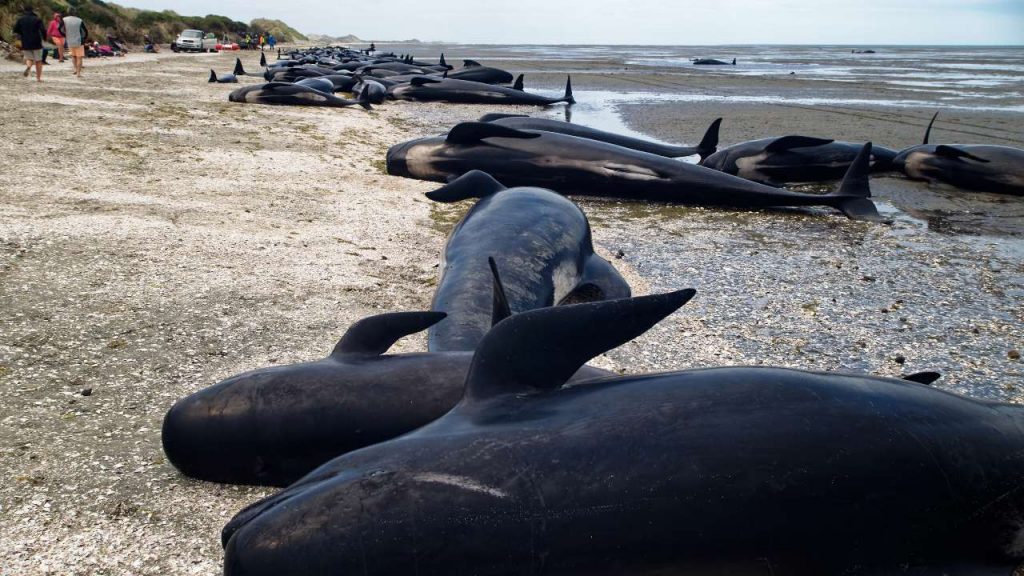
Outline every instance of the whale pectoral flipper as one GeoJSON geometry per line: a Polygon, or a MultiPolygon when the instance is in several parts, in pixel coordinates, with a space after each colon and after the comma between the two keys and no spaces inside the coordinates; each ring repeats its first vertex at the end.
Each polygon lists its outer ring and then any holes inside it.
{"type": "Polygon", "coordinates": [[[523,139],[531,139],[540,137],[541,133],[520,130],[493,123],[481,122],[465,122],[457,125],[450,130],[446,138],[446,142],[454,144],[472,144],[489,137],[497,137],[523,139]]]}
{"type": "Polygon", "coordinates": [[[778,138],[764,149],[769,152],[778,152],[796,148],[804,148],[820,146],[830,144],[835,141],[832,139],[825,139],[795,135],[791,135],[778,138]]]}
{"type": "Polygon", "coordinates": [[[428,328],[446,317],[446,313],[442,312],[427,311],[425,312],[405,312],[381,314],[362,319],[351,326],[332,351],[331,356],[360,355],[370,356],[383,354],[398,340],[405,336],[419,332],[428,328]]]}
{"type": "Polygon", "coordinates": [[[500,191],[508,189],[487,173],[479,170],[472,170],[451,181],[443,187],[425,194],[429,199],[444,203],[455,202],[471,198],[483,198],[500,191]]]}
{"type": "Polygon", "coordinates": [[[465,401],[474,402],[501,395],[559,388],[590,359],[635,338],[689,301],[697,293],[693,288],[669,293],[633,298],[537,309],[514,315],[502,321],[488,332],[477,347],[466,380],[465,401]]]}
{"type": "Polygon", "coordinates": [[[989,160],[976,156],[958,148],[946,145],[938,145],[935,150],[936,155],[948,158],[955,159],[965,158],[984,163],[989,163],[989,160]]]}
{"type": "Polygon", "coordinates": [[[940,373],[932,371],[924,371],[903,376],[902,379],[905,380],[915,382],[926,385],[930,385],[941,377],[940,373]]]}
{"type": "Polygon", "coordinates": [[[512,315],[510,307],[494,258],[489,256],[488,262],[493,278],[492,301],[492,320],[491,325],[494,326],[502,320],[512,315]]]}

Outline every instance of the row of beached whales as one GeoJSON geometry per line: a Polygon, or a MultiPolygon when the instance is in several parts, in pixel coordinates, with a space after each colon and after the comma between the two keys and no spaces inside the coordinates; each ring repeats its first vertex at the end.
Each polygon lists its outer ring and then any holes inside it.
{"type": "Polygon", "coordinates": [[[261,54],[261,73],[247,73],[238,58],[233,74],[219,75],[211,69],[209,82],[237,83],[240,76],[262,77],[265,83],[238,88],[229,95],[229,101],[268,104],[310,105],[336,107],[359,105],[367,109],[386,100],[437,101],[468,103],[548,106],[557,103],[574,103],[570,78],[566,83],[564,96],[548,97],[524,91],[522,74],[513,81],[512,74],[500,69],[484,66],[474,60],[464,60],[462,68],[457,70],[447,64],[442,53],[438,64],[421,63],[410,56],[381,55],[374,57],[343,48],[323,48],[292,53],[288,59],[268,63],[261,54]],[[351,99],[335,96],[336,92],[348,92],[355,96],[351,99]]]}
{"type": "MultiPolygon", "coordinates": [[[[880,220],[863,179],[828,195],[792,193],[776,189],[787,184],[829,181],[841,178],[865,144],[793,134],[742,142],[717,151],[721,118],[711,124],[698,146],[674,146],[638,139],[557,120],[490,113],[476,123],[459,124],[443,140],[425,139],[395,147],[388,155],[389,173],[441,182],[475,168],[486,171],[507,185],[545,185],[564,193],[712,205],[761,206],[829,205],[856,219],[880,220]],[[700,166],[751,181],[744,183],[669,159],[700,154],[700,166]],[[528,162],[507,162],[506,153],[528,162]]],[[[231,101],[302,105],[368,105],[390,98],[432,101],[545,105],[573,101],[569,85],[564,98],[548,98],[523,92],[521,74],[511,89],[497,84],[512,82],[512,74],[468,60],[465,67],[449,75],[443,54],[438,65],[428,65],[409,57],[383,56],[371,59],[362,53],[337,49],[292,54],[292,58],[263,66],[268,83],[241,88],[230,95],[231,101]],[[337,98],[333,92],[353,92],[355,99],[337,98]]],[[[944,183],[965,190],[1024,195],[1024,149],[986,144],[928,144],[935,116],[925,131],[924,143],[898,151],[880,146],[870,146],[871,172],[898,171],[913,179],[944,183]]],[[[240,60],[235,73],[244,74],[240,60]]]]}
{"type": "MultiPolygon", "coordinates": [[[[924,371],[899,379],[765,367],[718,367],[653,374],[612,374],[586,362],[642,334],[696,295],[693,289],[638,297],[610,263],[594,253],[587,217],[570,199],[542,187],[507,187],[484,172],[469,169],[426,197],[441,203],[477,198],[448,237],[431,311],[385,313],[355,322],[325,359],[243,373],[176,402],[165,418],[161,435],[168,460],[188,476],[217,482],[287,486],[241,511],[222,529],[226,575],[697,574],[1006,574],[1024,558],[1024,407],[965,398],[929,387],[939,374],[924,371]],[[427,353],[386,354],[396,340],[427,329],[427,353]]],[[[860,149],[840,188],[842,197],[862,199],[869,169],[868,146],[860,149]]],[[[528,171],[537,169],[530,153],[504,146],[487,153],[528,171]]],[[[476,122],[432,143],[443,148],[477,141],[476,122]]],[[[628,163],[606,162],[608,169],[651,183],[659,178],[628,163]]],[[[500,143],[538,142],[564,134],[494,136],[500,143]]],[[[565,166],[539,178],[554,184],[573,180],[565,166]]],[[[389,152],[388,164],[410,160],[408,142],[389,152]]],[[[596,141],[592,153],[603,157],[607,143],[596,141]]]]}

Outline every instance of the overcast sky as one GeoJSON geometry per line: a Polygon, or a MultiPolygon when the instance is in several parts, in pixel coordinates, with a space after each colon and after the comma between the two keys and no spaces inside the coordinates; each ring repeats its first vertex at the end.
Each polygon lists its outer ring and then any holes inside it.
{"type": "Polygon", "coordinates": [[[204,15],[212,11],[245,22],[257,17],[279,18],[301,32],[337,35],[354,34],[364,39],[417,39],[472,43],[563,44],[737,44],[764,43],[827,44],[1024,44],[1024,0],[714,0],[703,2],[676,0],[517,0],[510,2],[482,2],[478,0],[390,0],[339,2],[304,0],[224,0],[214,3],[204,0],[120,0],[124,5],[159,10],[170,9],[185,15],[204,15]]]}

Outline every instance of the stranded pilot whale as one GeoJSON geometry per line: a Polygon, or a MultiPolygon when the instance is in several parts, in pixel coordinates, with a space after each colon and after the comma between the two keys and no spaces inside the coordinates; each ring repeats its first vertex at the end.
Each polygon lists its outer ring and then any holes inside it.
{"type": "Polygon", "coordinates": [[[1022,196],[1024,192],[1024,150],[1007,146],[950,144],[946,145],[928,145],[931,128],[937,116],[937,111],[926,129],[923,144],[901,150],[893,161],[894,168],[902,170],[910,179],[943,182],[963,189],[1022,196]]]}
{"type": "Polygon", "coordinates": [[[366,109],[371,109],[371,105],[366,99],[350,100],[339,98],[330,93],[322,92],[309,87],[286,82],[270,82],[263,84],[247,86],[235,90],[229,94],[229,101],[238,102],[277,105],[299,105],[337,107],[346,107],[354,105],[359,105],[366,109]]]}
{"type": "MultiPolygon", "coordinates": [[[[864,144],[795,135],[755,140],[739,143],[720,150],[701,161],[701,165],[746,179],[775,186],[779,186],[792,182],[817,182],[841,179],[864,144]]],[[[890,170],[896,151],[873,145],[871,149],[871,172],[890,170]]]]}
{"type": "Polygon", "coordinates": [[[766,367],[715,368],[597,379],[584,386],[562,387],[567,377],[591,358],[639,335],[694,295],[688,290],[668,294],[534,310],[507,318],[486,335],[473,357],[462,400],[449,414],[410,434],[333,459],[286,489],[241,511],[223,529],[225,576],[468,574],[539,574],[569,576],[625,574],[817,576],[823,574],[1008,574],[1024,555],[1024,407],[969,399],[906,380],[766,367]]]}
{"type": "Polygon", "coordinates": [[[491,67],[483,66],[472,60],[464,60],[464,67],[456,71],[449,72],[446,77],[454,79],[480,82],[487,84],[507,84],[513,82],[513,75],[507,71],[491,67]]]}
{"type": "Polygon", "coordinates": [[[697,59],[693,59],[692,62],[693,65],[736,65],[736,60],[737,59],[733,58],[731,63],[715,59],[705,58],[701,58],[697,59]]]}
{"type": "MultiPolygon", "coordinates": [[[[587,219],[577,206],[553,192],[536,189],[507,189],[482,173],[471,173],[427,195],[436,201],[449,202],[471,197],[482,197],[453,230],[443,254],[443,265],[432,307],[444,312],[388,314],[366,318],[353,325],[327,358],[311,362],[259,369],[232,377],[178,401],[165,416],[162,437],[167,459],[186,475],[204,480],[240,484],[286,485],[334,456],[409,432],[441,416],[457,403],[473,351],[492,324],[513,313],[561,302],[627,297],[631,292],[628,285],[608,262],[594,254],[587,219]],[[428,353],[386,355],[385,351],[400,337],[429,328],[428,353]],[[488,251],[499,254],[503,263],[501,276],[488,251]]],[[[583,367],[576,379],[582,380],[608,374],[596,368],[583,367]]]]}
{"type": "Polygon", "coordinates": [[[456,103],[524,105],[545,106],[563,102],[570,105],[575,103],[571,85],[571,78],[567,77],[564,96],[560,98],[552,98],[526,92],[521,89],[521,83],[517,81],[518,87],[506,87],[465,80],[439,78],[432,76],[421,76],[412,79],[406,84],[392,88],[389,93],[392,98],[402,100],[427,101],[440,101],[456,103]]]}
{"type": "Polygon", "coordinates": [[[546,118],[539,118],[522,115],[493,113],[482,116],[478,121],[494,123],[513,128],[555,132],[609,143],[640,151],[667,157],[684,157],[694,155],[700,155],[702,159],[714,153],[718,144],[721,118],[715,119],[708,128],[699,144],[694,147],[669,145],[608,132],[569,122],[546,118]]]}
{"type": "Polygon", "coordinates": [[[630,295],[630,287],[609,262],[594,253],[589,223],[584,213],[573,202],[554,192],[538,188],[507,188],[485,173],[474,170],[426,196],[438,202],[454,202],[469,198],[480,198],[451,231],[442,255],[441,274],[431,309],[445,311],[450,316],[429,328],[427,348],[433,351],[473,350],[492,325],[492,299],[489,292],[493,277],[484,262],[489,254],[499,254],[502,262],[501,283],[512,311],[517,312],[569,302],[624,298],[630,295]]]}
{"type": "Polygon", "coordinates": [[[209,83],[238,83],[238,79],[236,75],[232,73],[222,75],[218,76],[213,69],[210,69],[209,83]]]}
{"type": "Polygon", "coordinates": [[[870,143],[864,145],[837,190],[828,194],[804,194],[766,186],[703,167],[598,141],[563,134],[533,130],[520,130],[490,123],[468,122],[457,125],[445,136],[416,139],[390,147],[386,157],[388,174],[442,182],[472,170],[483,170],[507,186],[538,186],[569,194],[674,202],[688,204],[756,207],[821,205],[834,207],[855,220],[883,221],[871,200],[868,182],[870,143]]]}
{"type": "MultiPolygon", "coordinates": [[[[175,402],[164,418],[161,435],[163,448],[168,460],[185,475],[212,482],[286,486],[333,457],[404,434],[441,417],[459,401],[473,350],[400,354],[385,354],[398,339],[423,330],[444,318],[444,312],[400,312],[367,317],[353,324],[326,358],[310,362],[264,368],[237,375],[175,402]]],[[[510,314],[495,270],[493,319],[502,319],[510,314]]],[[[605,370],[584,366],[574,380],[586,380],[610,374],[605,370]]]]}

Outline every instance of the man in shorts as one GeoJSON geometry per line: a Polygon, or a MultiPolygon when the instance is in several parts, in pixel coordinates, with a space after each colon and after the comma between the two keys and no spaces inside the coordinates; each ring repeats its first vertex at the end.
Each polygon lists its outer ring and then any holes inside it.
{"type": "Polygon", "coordinates": [[[77,17],[75,7],[68,8],[68,15],[64,17],[63,21],[64,27],[64,37],[71,55],[74,69],[74,74],[81,77],[82,66],[85,55],[85,51],[84,44],[88,37],[88,32],[81,18],[77,17]]]}
{"type": "Polygon", "coordinates": [[[37,81],[42,83],[43,49],[43,40],[45,33],[41,19],[36,15],[30,6],[26,6],[21,17],[16,22],[13,31],[19,36],[26,65],[23,76],[28,77],[32,67],[35,65],[37,81]]]}

